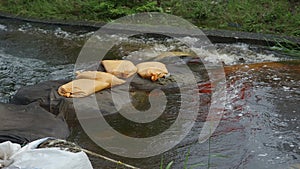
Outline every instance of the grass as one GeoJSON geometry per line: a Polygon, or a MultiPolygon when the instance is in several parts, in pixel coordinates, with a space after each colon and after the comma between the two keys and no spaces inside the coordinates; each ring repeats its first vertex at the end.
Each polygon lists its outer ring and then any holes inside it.
{"type": "MultiPolygon", "coordinates": [[[[185,156],[184,164],[183,165],[183,169],[193,169],[201,167],[205,167],[209,169],[211,166],[211,159],[212,157],[223,158],[228,158],[228,156],[221,155],[217,154],[211,154],[210,150],[211,148],[210,143],[211,145],[211,137],[209,140],[209,154],[207,164],[203,163],[198,163],[190,165],[188,165],[188,163],[190,155],[190,148],[188,148],[188,150],[185,156]]],[[[164,159],[162,155],[160,166],[160,169],[167,169],[171,169],[172,165],[173,165],[174,161],[170,161],[165,168],[164,167],[164,159]]]]}
{"type": "MultiPolygon", "coordinates": [[[[167,165],[165,169],[169,169],[170,169],[174,162],[175,161],[170,161],[167,165]]],[[[162,155],[160,166],[160,169],[164,169],[163,167],[164,165],[164,159],[162,155]]]]}
{"type": "Polygon", "coordinates": [[[102,21],[107,22],[123,16],[139,12],[150,12],[154,11],[163,12],[183,17],[201,28],[208,29],[222,29],[242,31],[264,33],[280,34],[292,36],[300,36],[300,3],[296,0],[212,0],[170,0],[166,1],[156,0],[104,0],[100,1],[96,0],[0,0],[0,10],[6,12],[22,16],[45,19],[92,21],[102,21]]]}
{"type": "Polygon", "coordinates": [[[268,33],[292,35],[293,36],[299,36],[300,15],[299,2],[283,0],[272,0],[274,1],[266,0],[233,0],[197,1],[199,0],[191,1],[188,0],[179,4],[177,1],[172,9],[172,14],[179,15],[189,20],[199,26],[204,28],[223,29],[236,30],[240,31],[268,33]],[[189,10],[189,13],[185,12],[189,10]]]}
{"type": "Polygon", "coordinates": [[[94,0],[0,0],[0,11],[11,13],[20,16],[45,19],[72,20],[89,21],[98,21],[107,22],[114,19],[127,15],[139,12],[150,11],[160,11],[160,8],[156,7],[156,3],[152,2],[140,2],[137,0],[136,1],[135,5],[125,3],[115,0],[108,0],[104,1],[94,0]]]}
{"type": "Polygon", "coordinates": [[[278,39],[276,42],[276,44],[274,46],[270,47],[270,49],[279,51],[286,54],[291,56],[300,57],[300,45],[290,41],[286,39],[278,39]]]}

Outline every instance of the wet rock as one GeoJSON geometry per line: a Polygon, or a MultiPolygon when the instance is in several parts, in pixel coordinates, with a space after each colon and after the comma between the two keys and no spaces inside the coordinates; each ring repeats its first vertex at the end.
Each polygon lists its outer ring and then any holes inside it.
{"type": "Polygon", "coordinates": [[[141,78],[139,75],[135,75],[134,77],[130,78],[128,83],[126,84],[131,86],[131,89],[132,91],[137,90],[151,91],[155,89],[159,89],[163,90],[167,89],[171,90],[177,87],[178,87],[176,82],[172,75],[170,76],[161,78],[154,82],[148,79],[141,78]]]}
{"type": "MultiPolygon", "coordinates": [[[[143,79],[136,75],[134,80],[130,81],[125,84],[101,91],[87,97],[81,98],[75,98],[88,107],[87,111],[95,109],[99,109],[103,116],[108,116],[117,114],[119,110],[118,108],[121,108],[125,111],[132,111],[132,105],[139,109],[147,110],[150,104],[148,103],[149,92],[155,89],[159,89],[164,91],[166,93],[167,97],[173,93],[179,92],[177,84],[171,81],[166,84],[159,84],[162,82],[152,82],[147,79],[143,79]],[[98,105],[98,107],[94,107],[95,98],[98,105]],[[118,106],[114,105],[118,102],[118,106]]],[[[43,82],[39,84],[31,86],[24,87],[18,91],[14,98],[13,97],[12,103],[26,105],[35,102],[45,109],[42,111],[48,111],[55,115],[59,114],[64,118],[68,124],[71,129],[77,122],[76,113],[74,107],[74,98],[67,98],[60,96],[57,92],[58,87],[66,82],[62,80],[57,81],[51,81],[43,82]]],[[[177,100],[171,98],[168,100],[177,100]]]]}
{"type": "MultiPolygon", "coordinates": [[[[204,79],[206,72],[202,65],[191,63],[190,65],[182,64],[167,64],[170,75],[165,78],[162,78],[157,81],[153,82],[151,80],[142,78],[136,74],[126,80],[126,83],[115,87],[98,92],[87,97],[77,99],[87,107],[87,111],[96,109],[100,110],[103,116],[107,117],[113,115],[118,114],[120,109],[126,112],[130,112],[136,109],[145,111],[150,109],[149,96],[153,90],[158,89],[164,92],[170,104],[166,106],[175,107],[172,102],[176,102],[180,101],[180,95],[181,89],[187,87],[187,89],[191,89],[191,87],[197,88],[196,83],[207,80],[204,79]],[[98,107],[92,107],[95,103],[95,98],[98,105],[98,107]],[[133,106],[135,109],[132,109],[132,104],[133,106]]],[[[58,80],[56,81],[47,81],[34,85],[21,88],[12,99],[11,103],[21,105],[25,105],[36,102],[47,111],[55,115],[59,114],[64,118],[71,129],[73,126],[77,125],[77,118],[74,106],[74,98],[66,98],[61,96],[57,93],[57,89],[62,85],[69,82],[66,80],[58,80]]],[[[152,93],[154,99],[156,95],[152,93]]],[[[160,94],[156,96],[159,98],[160,94]]]]}
{"type": "Polygon", "coordinates": [[[168,68],[169,73],[170,74],[165,77],[161,78],[156,81],[153,82],[148,79],[141,78],[140,76],[136,75],[130,79],[128,80],[131,86],[136,89],[150,91],[156,89],[167,90],[171,90],[185,86],[197,84],[196,83],[202,82],[207,80],[207,73],[203,65],[202,66],[198,63],[195,64],[166,64],[167,70],[168,68]]]}

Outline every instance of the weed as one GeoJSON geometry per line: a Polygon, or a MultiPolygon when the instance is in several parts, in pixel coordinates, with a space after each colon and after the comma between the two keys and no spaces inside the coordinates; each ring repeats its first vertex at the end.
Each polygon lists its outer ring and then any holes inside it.
{"type": "Polygon", "coordinates": [[[279,40],[280,39],[276,40],[276,42],[274,46],[270,47],[270,49],[275,50],[281,51],[282,52],[291,56],[300,57],[300,45],[290,41],[286,39],[281,39],[279,40]]]}
{"type": "MultiPolygon", "coordinates": [[[[170,161],[166,167],[165,169],[169,169],[170,169],[173,164],[174,161],[170,161]]],[[[163,167],[164,163],[164,160],[162,155],[160,166],[160,169],[164,169],[163,167]]]]}

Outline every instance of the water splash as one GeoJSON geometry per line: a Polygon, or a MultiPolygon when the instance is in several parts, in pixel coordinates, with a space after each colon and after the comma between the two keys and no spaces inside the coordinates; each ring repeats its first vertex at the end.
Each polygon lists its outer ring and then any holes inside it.
{"type": "Polygon", "coordinates": [[[0,24],[0,30],[5,31],[7,31],[7,26],[2,24],[0,24]]]}
{"type": "Polygon", "coordinates": [[[11,55],[7,54],[0,49],[0,86],[1,84],[0,93],[0,101],[7,103],[16,92],[19,89],[23,86],[33,85],[44,81],[51,80],[66,79],[70,79],[73,75],[73,64],[61,65],[50,65],[43,61],[36,59],[15,57],[11,55]]]}

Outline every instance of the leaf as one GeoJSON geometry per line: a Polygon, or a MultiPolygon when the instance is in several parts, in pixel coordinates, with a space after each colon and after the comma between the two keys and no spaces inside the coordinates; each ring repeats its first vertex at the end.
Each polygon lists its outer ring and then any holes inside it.
{"type": "Polygon", "coordinates": [[[166,167],[166,169],[170,169],[174,161],[173,161],[169,162],[169,163],[166,167]]]}
{"type": "Polygon", "coordinates": [[[187,166],[186,168],[189,157],[190,153],[190,148],[188,148],[188,151],[185,158],[184,165],[184,169],[187,169],[187,166]]]}

